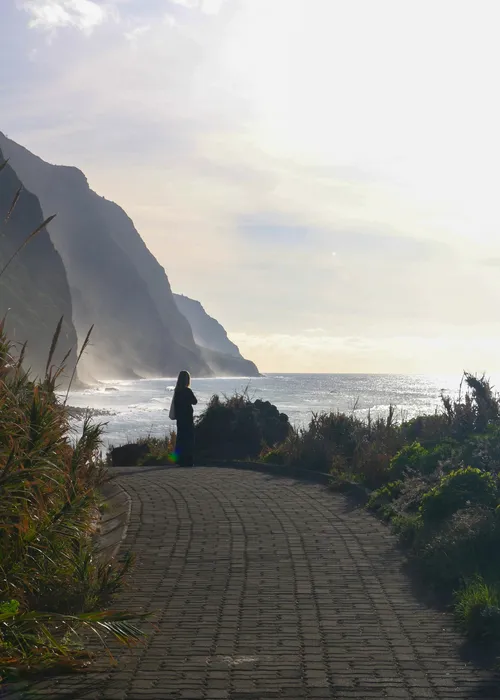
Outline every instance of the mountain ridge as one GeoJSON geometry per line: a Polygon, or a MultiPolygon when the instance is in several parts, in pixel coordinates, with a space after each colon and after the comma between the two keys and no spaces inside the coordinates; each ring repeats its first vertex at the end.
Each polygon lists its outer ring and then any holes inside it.
{"type": "Polygon", "coordinates": [[[82,380],[170,376],[185,368],[195,376],[209,377],[218,374],[233,374],[236,366],[245,377],[248,371],[258,375],[256,366],[244,359],[218,322],[211,318],[221,338],[226,337],[225,346],[204,348],[195,342],[191,324],[175,300],[166,272],[147,247],[131,219],[121,207],[92,190],[84,173],[74,166],[50,164],[0,132],[0,146],[9,160],[9,165],[26,188],[36,194],[44,216],[57,215],[47,228],[48,235],[63,264],[69,284],[73,322],[80,347],[89,328],[94,325],[91,344],[83,358],[80,371],[82,380]]]}
{"type": "Polygon", "coordinates": [[[174,299],[179,309],[190,323],[195,341],[200,349],[202,355],[217,376],[261,376],[255,364],[242,356],[237,345],[230,340],[222,324],[207,313],[201,302],[192,299],[184,295],[174,293],[174,299]]]}
{"type": "MultiPolygon", "coordinates": [[[[25,367],[32,369],[35,375],[43,377],[51,343],[59,320],[63,317],[60,338],[53,357],[53,365],[57,367],[69,351],[66,366],[69,374],[76,364],[77,336],[72,319],[72,301],[66,273],[62,260],[51,240],[47,228],[43,228],[18,253],[0,278],[0,319],[4,318],[8,339],[15,344],[14,351],[18,353],[26,341],[25,367]]],[[[38,198],[23,185],[8,162],[0,173],[0,269],[4,266],[11,257],[23,244],[27,237],[45,221],[38,198]],[[17,193],[19,193],[16,207],[11,208],[17,193]]],[[[4,163],[5,157],[0,147],[0,164],[4,163]]]]}
{"type": "MultiPolygon", "coordinates": [[[[58,214],[48,227],[49,234],[64,263],[72,293],[74,321],[80,345],[89,327],[94,324],[93,341],[82,361],[82,373],[98,378],[124,378],[170,375],[185,367],[195,375],[211,376],[212,372],[201,356],[181,314],[177,310],[173,301],[170,306],[175,310],[168,323],[151,296],[148,285],[138,271],[137,264],[116,241],[116,236],[123,236],[124,224],[120,208],[92,191],[84,174],[76,168],[49,164],[0,134],[0,146],[22,182],[37,195],[45,215],[58,214]],[[182,344],[176,336],[179,328],[182,344]],[[115,225],[120,231],[111,232],[115,225]]],[[[165,302],[172,293],[166,281],[164,291],[165,302]]],[[[133,234],[142,242],[134,226],[133,234]]]]}

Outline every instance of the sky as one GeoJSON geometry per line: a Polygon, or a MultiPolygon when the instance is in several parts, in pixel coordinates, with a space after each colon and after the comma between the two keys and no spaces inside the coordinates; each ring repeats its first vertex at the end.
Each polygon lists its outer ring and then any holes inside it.
{"type": "Polygon", "coordinates": [[[48,161],[82,168],[94,190],[126,208],[148,246],[168,272],[173,289],[199,300],[223,324],[242,351],[266,372],[500,372],[500,173],[500,101],[497,97],[500,5],[495,0],[0,0],[0,130],[48,161]]]}

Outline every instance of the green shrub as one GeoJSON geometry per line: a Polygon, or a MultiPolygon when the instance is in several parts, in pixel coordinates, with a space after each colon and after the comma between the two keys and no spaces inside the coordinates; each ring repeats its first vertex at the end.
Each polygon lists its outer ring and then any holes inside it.
{"type": "Polygon", "coordinates": [[[222,400],[215,394],[195,424],[196,451],[204,458],[215,459],[257,459],[264,448],[270,448],[285,441],[292,431],[288,418],[269,402],[258,400],[252,402],[246,394],[237,394],[222,400]]]}
{"type": "Polygon", "coordinates": [[[369,488],[376,488],[387,482],[391,481],[391,476],[389,470],[390,461],[393,451],[383,435],[378,435],[361,442],[352,461],[351,468],[353,480],[361,483],[369,488]]]}
{"type": "Polygon", "coordinates": [[[172,431],[164,437],[166,438],[147,438],[146,442],[148,449],[147,453],[138,460],[138,466],[163,466],[175,463],[175,449],[176,435],[175,431],[172,431]]]}
{"type": "Polygon", "coordinates": [[[337,412],[313,414],[307,428],[297,431],[295,439],[283,447],[294,447],[287,455],[287,461],[294,466],[302,466],[308,469],[324,473],[334,472],[332,473],[345,472],[351,464],[358,443],[362,435],[363,423],[355,417],[337,412]]]}
{"type": "Polygon", "coordinates": [[[367,507],[373,511],[377,511],[393,502],[400,494],[403,487],[403,480],[399,480],[390,483],[372,492],[367,504],[367,507]]]}
{"type": "Polygon", "coordinates": [[[467,584],[455,594],[455,614],[464,631],[473,639],[493,638],[500,639],[500,590],[498,585],[487,584],[481,576],[476,576],[467,584]]]}
{"type": "Polygon", "coordinates": [[[395,501],[394,506],[399,513],[417,514],[420,512],[420,508],[423,496],[436,484],[441,480],[441,474],[434,473],[430,476],[425,476],[417,475],[405,478],[400,492],[395,501]]]}
{"type": "Polygon", "coordinates": [[[425,415],[419,416],[403,423],[401,427],[401,431],[405,442],[410,443],[417,441],[425,447],[432,447],[440,443],[450,435],[449,422],[445,414],[435,412],[435,414],[425,415]]]}
{"type": "Polygon", "coordinates": [[[468,464],[486,471],[491,471],[498,472],[500,465],[500,426],[496,425],[490,425],[486,433],[477,435],[473,435],[468,438],[462,446],[461,451],[461,459],[468,464]]]}
{"type": "Polygon", "coordinates": [[[487,507],[473,506],[458,511],[437,530],[429,527],[425,532],[426,538],[421,547],[421,557],[424,570],[437,587],[447,589],[457,585],[464,578],[468,579],[479,573],[493,580],[500,579],[500,563],[497,557],[491,555],[500,549],[500,518],[495,511],[487,507]]]}
{"type": "Polygon", "coordinates": [[[448,517],[460,509],[470,504],[485,505],[493,506],[498,496],[497,479],[488,473],[471,467],[454,470],[442,478],[439,484],[423,495],[420,511],[425,521],[438,521],[448,517]]]}
{"type": "Polygon", "coordinates": [[[418,441],[414,442],[404,447],[390,460],[390,469],[391,475],[397,478],[401,478],[406,472],[411,471],[421,472],[423,466],[429,458],[429,451],[422,446],[418,441]]]}
{"type": "Polygon", "coordinates": [[[339,412],[321,413],[313,416],[310,422],[308,430],[310,438],[314,438],[326,442],[335,447],[336,452],[347,457],[352,457],[356,448],[360,431],[361,425],[360,421],[354,416],[345,414],[339,412]]]}
{"type": "Polygon", "coordinates": [[[423,531],[423,521],[420,515],[416,514],[402,514],[392,517],[392,525],[399,538],[400,543],[406,547],[417,548],[421,536],[423,531]]]}
{"type": "Polygon", "coordinates": [[[444,442],[429,448],[425,448],[417,441],[405,446],[391,459],[390,466],[390,474],[395,478],[400,478],[409,473],[417,473],[425,475],[430,474],[434,471],[446,460],[450,459],[456,449],[456,442],[448,440],[444,442]]]}
{"type": "Polygon", "coordinates": [[[477,377],[464,372],[465,393],[460,392],[459,398],[455,400],[448,396],[441,395],[443,412],[430,415],[419,416],[402,424],[402,431],[405,442],[410,443],[416,441],[429,448],[437,445],[447,439],[452,438],[462,442],[472,435],[484,433],[492,426],[499,423],[500,415],[500,404],[498,396],[493,393],[493,389],[489,381],[484,377],[477,377]]]}
{"type": "Polygon", "coordinates": [[[462,441],[472,434],[480,434],[486,432],[489,427],[498,422],[500,415],[500,404],[498,396],[493,393],[493,389],[490,383],[484,376],[478,377],[468,373],[464,373],[464,378],[467,389],[465,395],[456,401],[447,396],[442,395],[442,402],[445,416],[448,422],[449,430],[449,435],[462,441]]]}
{"type": "Polygon", "coordinates": [[[265,452],[260,457],[260,461],[267,464],[281,465],[285,465],[285,455],[281,450],[277,449],[272,449],[265,452]]]}

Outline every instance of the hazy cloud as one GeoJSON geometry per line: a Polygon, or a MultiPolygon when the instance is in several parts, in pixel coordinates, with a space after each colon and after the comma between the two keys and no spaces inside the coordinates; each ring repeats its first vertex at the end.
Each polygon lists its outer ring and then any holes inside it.
{"type": "Polygon", "coordinates": [[[216,14],[220,11],[222,7],[228,0],[170,0],[175,4],[185,7],[189,9],[195,9],[199,10],[204,13],[209,14],[216,14]]]}
{"type": "Polygon", "coordinates": [[[500,58],[495,3],[486,2],[471,12],[465,2],[422,0],[414,6],[395,0],[240,0],[225,4],[219,0],[134,0],[107,2],[84,0],[19,2],[39,29],[75,27],[81,34],[60,31],[48,49],[43,34],[28,33],[25,13],[0,8],[0,19],[16,27],[1,45],[2,130],[47,160],[82,167],[93,189],[125,206],[149,247],[166,269],[174,288],[202,301],[208,311],[241,337],[242,348],[266,369],[280,369],[280,352],[290,369],[304,370],[316,361],[326,371],[351,364],[357,368],[414,367],[418,355],[431,365],[449,352],[461,369],[468,364],[472,346],[480,363],[500,362],[486,344],[500,338],[500,323],[496,322],[500,293],[496,260],[500,260],[500,216],[497,205],[500,107],[492,87],[500,58]],[[486,339],[474,346],[472,336],[486,339]]]}
{"type": "Polygon", "coordinates": [[[113,9],[108,3],[101,4],[92,0],[21,0],[18,5],[31,15],[30,26],[36,28],[49,31],[64,27],[73,27],[82,31],[88,33],[103,23],[111,16],[113,9]]]}
{"type": "Polygon", "coordinates": [[[252,334],[236,332],[231,333],[231,337],[237,344],[242,352],[253,358],[264,372],[294,372],[317,373],[329,372],[348,373],[438,373],[460,375],[464,370],[481,373],[489,368],[498,366],[496,362],[496,336],[489,335],[478,337],[474,328],[461,333],[444,336],[439,334],[423,336],[417,334],[404,336],[391,334],[376,338],[320,334],[252,334]],[[461,343],[463,349],[459,354],[456,347],[461,343]]]}
{"type": "Polygon", "coordinates": [[[142,24],[135,27],[129,31],[124,34],[126,39],[133,44],[136,44],[140,37],[148,33],[151,29],[151,24],[142,24]]]}

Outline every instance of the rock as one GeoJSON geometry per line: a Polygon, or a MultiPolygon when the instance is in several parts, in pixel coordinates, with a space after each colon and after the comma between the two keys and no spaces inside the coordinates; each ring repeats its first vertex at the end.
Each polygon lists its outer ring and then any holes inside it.
{"type": "Polygon", "coordinates": [[[264,448],[271,448],[283,442],[288,436],[292,429],[287,417],[268,401],[257,400],[253,402],[244,396],[236,396],[222,401],[215,395],[198,421],[196,427],[196,451],[203,457],[214,459],[256,459],[264,448]]]}

